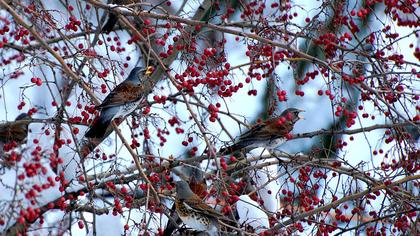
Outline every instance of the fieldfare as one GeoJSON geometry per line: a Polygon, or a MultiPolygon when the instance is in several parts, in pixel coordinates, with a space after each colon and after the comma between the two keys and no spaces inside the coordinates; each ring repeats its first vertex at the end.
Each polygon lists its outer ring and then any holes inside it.
{"type": "Polygon", "coordinates": [[[218,219],[223,217],[223,215],[212,208],[208,205],[199,197],[191,190],[187,182],[183,181],[176,181],[176,196],[175,201],[176,211],[178,215],[185,224],[190,227],[196,230],[201,231],[205,231],[212,236],[213,235],[218,235],[219,228],[219,224],[218,219]]]}
{"type": "MultiPolygon", "coordinates": [[[[118,15],[110,11],[108,19],[104,26],[103,25],[102,31],[106,33],[111,33],[109,32],[113,31],[115,25],[117,24],[118,20],[118,15]]],[[[132,4],[138,2],[138,0],[115,0],[111,2],[114,4],[121,5],[125,5],[132,4]]]]}
{"type": "Polygon", "coordinates": [[[29,122],[27,121],[31,120],[31,118],[27,113],[22,113],[16,117],[15,122],[10,122],[2,124],[0,124],[0,142],[4,143],[9,143],[14,141],[17,143],[21,143],[24,141],[28,134],[28,128],[29,122]]]}
{"type": "Polygon", "coordinates": [[[299,120],[304,118],[298,114],[304,110],[293,108],[289,108],[282,112],[280,116],[274,117],[263,122],[255,125],[249,130],[241,135],[236,143],[230,146],[225,148],[221,148],[219,152],[226,155],[236,152],[243,149],[250,150],[255,148],[262,147],[269,149],[273,149],[285,142],[290,131],[292,131],[294,124],[299,120]]]}
{"type": "Polygon", "coordinates": [[[85,135],[85,137],[92,138],[103,138],[106,132],[107,127],[108,127],[113,119],[119,117],[123,117],[129,114],[137,108],[146,98],[152,88],[151,82],[146,80],[153,73],[153,67],[150,66],[145,69],[141,67],[136,67],[132,70],[127,78],[122,82],[109,94],[106,97],[102,103],[95,109],[102,111],[99,117],[93,125],[85,135]]]}

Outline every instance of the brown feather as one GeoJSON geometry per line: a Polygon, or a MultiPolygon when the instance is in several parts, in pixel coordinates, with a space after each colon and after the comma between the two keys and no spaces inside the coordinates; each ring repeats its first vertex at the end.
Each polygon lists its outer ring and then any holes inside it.
{"type": "Polygon", "coordinates": [[[19,121],[15,122],[11,122],[4,124],[0,125],[0,141],[7,143],[12,141],[21,142],[26,138],[28,133],[28,129],[27,124],[24,124],[24,121],[19,121]]]}
{"type": "Polygon", "coordinates": [[[198,195],[198,196],[203,198],[206,197],[207,193],[207,186],[205,182],[206,181],[196,182],[190,181],[189,186],[194,193],[198,195]]]}
{"type": "Polygon", "coordinates": [[[301,118],[297,115],[303,111],[298,109],[293,108],[289,108],[284,111],[281,115],[267,120],[261,123],[259,123],[253,126],[247,131],[240,136],[236,143],[230,146],[219,150],[220,153],[227,154],[235,152],[244,149],[250,148],[254,148],[259,145],[264,146],[265,144],[276,145],[276,140],[280,140],[285,138],[288,133],[292,131],[294,124],[301,118]],[[280,119],[284,120],[283,123],[279,123],[280,119]]]}
{"type": "Polygon", "coordinates": [[[102,109],[108,107],[117,106],[136,101],[141,97],[144,91],[144,86],[140,84],[141,85],[136,85],[125,83],[121,83],[109,94],[99,106],[97,106],[97,109],[102,109]]]}
{"type": "Polygon", "coordinates": [[[277,117],[270,119],[262,123],[254,125],[253,127],[242,135],[240,137],[238,142],[245,141],[248,139],[254,139],[257,137],[260,139],[271,139],[284,136],[292,130],[293,126],[290,122],[285,122],[284,124],[280,125],[276,122],[278,121],[280,117],[277,117]]]}
{"type": "Polygon", "coordinates": [[[266,126],[264,127],[265,131],[266,132],[270,135],[275,136],[284,136],[290,132],[291,132],[293,128],[293,124],[289,121],[285,121],[282,125],[278,124],[278,122],[281,117],[275,117],[266,121],[266,126]]]}
{"type": "Polygon", "coordinates": [[[189,199],[184,201],[187,205],[201,213],[214,217],[218,218],[219,217],[223,217],[223,215],[215,210],[204,202],[198,196],[194,195],[189,199]]]}

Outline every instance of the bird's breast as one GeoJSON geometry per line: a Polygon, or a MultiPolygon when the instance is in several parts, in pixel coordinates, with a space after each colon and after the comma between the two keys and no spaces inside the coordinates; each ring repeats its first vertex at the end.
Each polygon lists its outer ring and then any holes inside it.
{"type": "Polygon", "coordinates": [[[203,215],[196,212],[190,212],[190,214],[182,216],[179,216],[183,222],[183,223],[192,228],[196,230],[202,231],[209,230],[211,226],[211,222],[209,218],[203,215]]]}
{"type": "Polygon", "coordinates": [[[188,216],[190,211],[185,207],[184,203],[178,200],[177,200],[175,204],[176,204],[176,210],[179,216],[179,217],[183,218],[181,217],[186,217],[188,216]]]}

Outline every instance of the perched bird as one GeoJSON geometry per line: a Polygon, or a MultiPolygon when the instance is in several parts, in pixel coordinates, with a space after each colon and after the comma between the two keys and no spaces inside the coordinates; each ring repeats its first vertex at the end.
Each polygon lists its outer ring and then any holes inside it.
{"type": "MultiPolygon", "coordinates": [[[[108,19],[104,26],[102,28],[102,32],[109,33],[113,30],[118,21],[118,15],[110,11],[108,19]]],[[[126,5],[134,3],[135,3],[139,0],[116,0],[112,1],[113,4],[122,5],[126,5]]]]}
{"type": "Polygon", "coordinates": [[[10,122],[2,124],[0,124],[0,140],[3,144],[8,143],[15,141],[16,143],[20,143],[24,141],[28,134],[28,128],[29,122],[27,121],[31,120],[31,118],[27,113],[22,113],[16,117],[15,122],[10,122]]]}
{"type": "Polygon", "coordinates": [[[286,141],[288,133],[292,130],[295,123],[299,120],[303,118],[299,113],[304,111],[294,108],[289,108],[282,112],[280,116],[269,119],[261,123],[255,125],[249,130],[241,135],[236,143],[228,147],[220,149],[219,152],[226,155],[244,149],[248,149],[248,150],[260,147],[264,147],[268,149],[272,149],[278,146],[286,141]]]}
{"type": "MultiPolygon", "coordinates": [[[[189,166],[184,166],[180,171],[190,177],[189,178],[188,184],[192,192],[202,199],[204,199],[207,195],[207,187],[206,182],[204,176],[204,172],[200,168],[200,162],[194,162],[189,166]]],[[[179,217],[176,212],[176,205],[174,204],[171,209],[171,216],[174,220],[169,221],[162,235],[173,235],[172,233],[175,231],[182,222],[182,221],[179,217]]]]}
{"type": "Polygon", "coordinates": [[[223,217],[223,215],[216,211],[208,205],[204,203],[202,199],[192,192],[187,182],[183,181],[176,181],[176,196],[175,201],[176,211],[178,215],[185,224],[190,227],[196,230],[201,231],[205,231],[212,236],[214,235],[218,235],[219,228],[219,224],[218,219],[223,217]]]}
{"type": "Polygon", "coordinates": [[[147,96],[152,88],[151,82],[146,80],[153,73],[153,67],[149,66],[147,69],[139,67],[135,67],[130,73],[128,77],[115,88],[111,93],[107,95],[103,102],[95,108],[101,111],[100,116],[85,135],[85,137],[92,138],[103,138],[106,132],[107,127],[108,127],[113,119],[119,117],[123,117],[129,114],[136,109],[139,105],[147,96]]]}

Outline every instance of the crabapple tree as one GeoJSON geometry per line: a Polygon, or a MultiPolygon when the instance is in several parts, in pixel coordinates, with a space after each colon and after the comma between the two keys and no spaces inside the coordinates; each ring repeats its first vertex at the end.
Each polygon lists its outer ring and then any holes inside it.
{"type": "Polygon", "coordinates": [[[25,112],[31,116],[27,141],[2,143],[0,162],[0,232],[5,235],[69,235],[160,235],[183,234],[194,229],[184,226],[173,207],[175,181],[183,178],[202,200],[224,215],[220,227],[222,233],[242,233],[248,235],[332,234],[403,235],[420,235],[420,155],[419,146],[420,30],[420,2],[413,0],[321,0],[317,1],[269,0],[181,0],[108,1],[92,0],[0,0],[0,120],[10,122],[19,114],[25,112]],[[146,98],[129,116],[115,118],[103,138],[87,138],[83,135],[101,112],[95,108],[137,66],[154,68],[142,95],[146,98]],[[254,125],[279,114],[291,106],[305,111],[303,117],[285,137],[286,142],[274,150],[266,150],[262,147],[226,155],[218,152],[254,125]]]}

